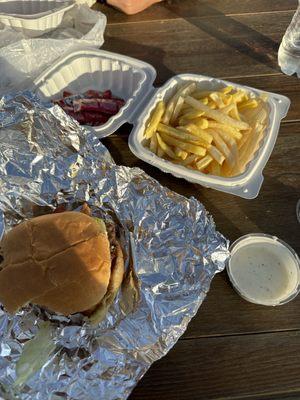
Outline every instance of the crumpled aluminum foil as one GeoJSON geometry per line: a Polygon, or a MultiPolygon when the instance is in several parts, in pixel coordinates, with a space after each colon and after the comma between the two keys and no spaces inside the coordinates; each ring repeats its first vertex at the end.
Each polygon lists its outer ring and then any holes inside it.
{"type": "Polygon", "coordinates": [[[214,274],[221,271],[228,256],[228,242],[215,228],[212,218],[207,213],[203,205],[193,198],[188,199],[169,190],[137,168],[130,168],[114,164],[106,148],[94,137],[90,135],[57,106],[43,105],[30,92],[2,97],[0,101],[0,189],[1,229],[2,233],[24,219],[53,208],[59,203],[66,203],[73,209],[84,201],[88,202],[95,215],[103,215],[118,222],[123,228],[123,241],[127,254],[132,254],[135,269],[141,285],[141,300],[135,312],[125,316],[119,305],[119,297],[111,308],[106,319],[98,327],[92,327],[77,314],[69,318],[50,314],[35,307],[28,306],[13,317],[0,308],[0,393],[3,399],[42,400],[74,399],[79,400],[109,400],[126,399],[136,384],[153,362],[165,355],[183,333],[205,297],[214,274]],[[35,336],[43,320],[48,319],[54,324],[53,337],[56,347],[48,362],[21,387],[13,387],[16,376],[15,368],[25,342],[35,336]]]}

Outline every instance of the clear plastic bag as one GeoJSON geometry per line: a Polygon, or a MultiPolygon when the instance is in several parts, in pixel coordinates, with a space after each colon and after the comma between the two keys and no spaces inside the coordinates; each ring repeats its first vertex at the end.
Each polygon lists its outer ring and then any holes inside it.
{"type": "Polygon", "coordinates": [[[65,53],[84,47],[101,47],[104,41],[104,33],[106,25],[106,19],[105,15],[99,12],[89,9],[87,5],[75,5],[71,10],[66,13],[60,26],[56,29],[36,38],[28,38],[22,33],[7,27],[0,26],[0,94],[4,94],[14,90],[22,90],[30,88],[34,79],[45,69],[65,53]]]}

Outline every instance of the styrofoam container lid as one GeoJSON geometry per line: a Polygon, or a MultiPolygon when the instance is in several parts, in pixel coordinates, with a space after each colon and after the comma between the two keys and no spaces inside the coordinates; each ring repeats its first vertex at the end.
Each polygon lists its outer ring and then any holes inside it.
{"type": "Polygon", "coordinates": [[[230,248],[230,257],[227,263],[227,271],[230,281],[237,292],[246,300],[253,303],[269,306],[275,306],[284,304],[290,301],[296,297],[300,290],[300,261],[298,256],[294,250],[286,243],[274,236],[263,234],[250,234],[242,237],[235,241],[230,248]]]}
{"type": "Polygon", "coordinates": [[[97,127],[92,127],[86,126],[87,130],[92,130],[100,138],[105,137],[115,132],[120,126],[126,122],[134,122],[138,108],[148,98],[149,94],[153,87],[153,83],[156,76],[156,71],[151,65],[136,59],[123,55],[113,53],[102,50],[88,49],[73,52],[63,57],[52,66],[45,71],[34,82],[34,90],[44,101],[56,100],[62,97],[62,93],[66,90],[75,94],[79,93],[83,93],[87,90],[92,89],[102,91],[110,89],[114,95],[124,99],[125,104],[116,115],[112,116],[105,124],[97,127]]]}
{"type": "Polygon", "coordinates": [[[258,194],[263,181],[263,177],[262,172],[271,154],[276,141],[281,120],[284,118],[290,105],[290,101],[287,97],[273,93],[267,92],[215,78],[201,75],[189,74],[176,75],[168,81],[160,88],[156,92],[139,117],[129,138],[129,145],[132,152],[139,158],[163,171],[171,174],[176,177],[183,178],[188,181],[229,193],[248,199],[255,198],[258,194]],[[171,96],[178,85],[188,81],[192,81],[201,84],[201,90],[217,90],[228,85],[237,88],[246,89],[252,95],[258,96],[264,93],[268,95],[267,103],[270,111],[268,125],[265,131],[264,136],[259,148],[251,162],[248,165],[244,173],[234,177],[227,178],[205,174],[199,171],[188,169],[178,164],[174,164],[159,157],[143,146],[145,126],[151,114],[157,103],[162,100],[167,101],[171,96]]]}
{"type": "Polygon", "coordinates": [[[55,29],[61,24],[65,12],[71,9],[75,4],[74,0],[68,0],[64,1],[58,0],[25,0],[21,1],[9,0],[8,1],[0,0],[0,23],[22,32],[27,36],[32,37],[36,37],[55,29]]]}

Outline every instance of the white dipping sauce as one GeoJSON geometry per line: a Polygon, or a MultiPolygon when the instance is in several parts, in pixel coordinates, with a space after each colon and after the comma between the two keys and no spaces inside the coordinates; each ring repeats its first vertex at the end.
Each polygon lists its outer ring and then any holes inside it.
{"type": "Polygon", "coordinates": [[[281,242],[275,238],[269,236],[259,235],[249,235],[239,241],[233,246],[228,267],[229,276],[233,284],[243,297],[252,302],[267,305],[277,305],[283,302],[291,296],[296,295],[299,288],[300,277],[299,264],[299,260],[293,252],[281,242]]]}

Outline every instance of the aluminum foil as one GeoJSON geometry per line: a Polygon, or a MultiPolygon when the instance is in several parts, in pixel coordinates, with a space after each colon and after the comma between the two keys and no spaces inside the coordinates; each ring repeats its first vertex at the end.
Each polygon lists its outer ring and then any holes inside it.
{"type": "Polygon", "coordinates": [[[79,400],[113,400],[126,399],[134,387],[153,362],[165,355],[183,333],[205,297],[215,273],[221,271],[228,256],[228,242],[216,229],[212,219],[207,213],[203,205],[193,198],[188,199],[167,189],[139,169],[115,165],[107,150],[93,135],[89,134],[57,106],[43,105],[31,93],[22,93],[3,97],[0,101],[0,207],[1,211],[0,224],[2,233],[21,221],[38,214],[48,212],[59,204],[65,203],[69,209],[77,209],[82,202],[87,201],[94,214],[117,222],[121,227],[123,244],[128,255],[126,263],[127,269],[131,256],[140,283],[141,299],[136,310],[128,315],[123,314],[121,295],[117,298],[104,321],[98,327],[93,327],[80,315],[74,315],[68,318],[48,313],[36,307],[29,306],[12,317],[0,308],[0,393],[3,399],[42,400],[74,399],[79,400]],[[52,339],[56,347],[40,370],[31,376],[23,386],[16,386],[16,364],[22,352],[24,343],[35,336],[44,320],[50,320],[52,325],[52,339]]]}

